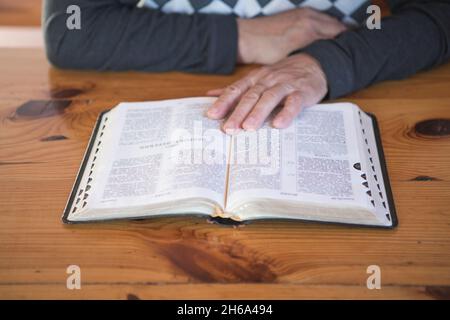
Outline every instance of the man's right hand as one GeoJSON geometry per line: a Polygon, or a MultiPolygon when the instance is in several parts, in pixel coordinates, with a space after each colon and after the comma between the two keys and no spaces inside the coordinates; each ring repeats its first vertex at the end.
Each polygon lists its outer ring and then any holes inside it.
{"type": "Polygon", "coordinates": [[[309,8],[300,8],[291,10],[271,16],[261,17],[250,19],[237,19],[238,27],[238,62],[246,64],[256,63],[257,64],[272,64],[277,62],[286,57],[295,50],[305,47],[315,41],[322,39],[330,39],[347,30],[346,26],[335,18],[328,15],[309,8]]]}
{"type": "Polygon", "coordinates": [[[234,134],[242,128],[246,130],[255,130],[261,127],[272,112],[279,104],[283,106],[274,118],[272,125],[276,128],[287,128],[304,107],[311,106],[321,101],[327,93],[328,88],[326,76],[319,62],[308,54],[295,54],[273,65],[261,67],[252,71],[248,75],[225,88],[208,91],[207,95],[219,97],[207,113],[208,117],[212,119],[220,119],[227,118],[223,125],[223,130],[229,134],[234,134]]]}

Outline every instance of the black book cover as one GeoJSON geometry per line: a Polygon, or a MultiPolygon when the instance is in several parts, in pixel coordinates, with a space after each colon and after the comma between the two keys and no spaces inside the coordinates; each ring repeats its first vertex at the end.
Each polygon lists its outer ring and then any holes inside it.
{"type": "MultiPolygon", "coordinates": [[[[395,207],[394,200],[388,174],[378,123],[374,114],[366,113],[371,117],[373,125],[373,129],[378,152],[379,159],[386,192],[386,196],[391,216],[392,224],[391,226],[368,225],[320,221],[297,219],[282,219],[284,220],[301,221],[311,223],[323,223],[327,224],[340,225],[357,226],[373,228],[385,228],[390,229],[395,228],[398,224],[398,220],[395,207]]],[[[86,169],[89,158],[95,147],[94,143],[99,132],[102,120],[109,110],[106,110],[100,114],[97,120],[86,151],[74,185],[67,203],[62,217],[62,221],[67,224],[72,224],[89,223],[105,221],[120,220],[126,219],[131,220],[136,220],[150,217],[139,217],[115,219],[84,221],[72,221],[68,219],[73,202],[77,199],[77,190],[78,190],[83,176],[86,169]]],[[[258,219],[261,220],[281,220],[275,217],[273,218],[258,219]]],[[[205,216],[200,214],[185,214],[192,216],[192,215],[205,216]]],[[[160,217],[165,215],[152,215],[152,217],[160,217]]],[[[183,216],[183,214],[179,214],[178,216],[183,216]]]]}

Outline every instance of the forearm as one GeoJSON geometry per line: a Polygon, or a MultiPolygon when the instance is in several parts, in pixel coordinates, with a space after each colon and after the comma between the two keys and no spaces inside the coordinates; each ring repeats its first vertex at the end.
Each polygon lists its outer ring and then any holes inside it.
{"type": "Polygon", "coordinates": [[[319,41],[300,51],[309,54],[318,60],[326,75],[328,83],[328,97],[335,98],[347,94],[377,82],[390,79],[400,79],[442,63],[448,60],[450,56],[450,3],[446,1],[422,1],[413,2],[397,1],[398,5],[392,8],[393,16],[383,19],[380,30],[369,30],[364,27],[354,31],[350,31],[342,34],[334,40],[319,41]]]}
{"type": "Polygon", "coordinates": [[[161,71],[176,70],[213,73],[229,73],[234,70],[237,54],[237,29],[235,20],[232,16],[164,14],[158,11],[136,8],[136,1],[130,0],[45,0],[44,21],[45,41],[49,60],[58,67],[80,69],[161,71]],[[66,12],[67,7],[73,3],[81,7],[81,30],[67,30],[66,20],[69,16],[66,12]]]}

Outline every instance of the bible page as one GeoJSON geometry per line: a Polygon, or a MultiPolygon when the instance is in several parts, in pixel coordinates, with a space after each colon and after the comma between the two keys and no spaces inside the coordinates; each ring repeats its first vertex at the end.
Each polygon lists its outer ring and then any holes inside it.
{"type": "MultiPolygon", "coordinates": [[[[226,163],[229,140],[219,129],[219,122],[205,118],[204,114],[215,98],[189,98],[183,99],[136,103],[122,103],[110,112],[104,135],[109,137],[101,141],[102,144],[92,171],[91,186],[87,201],[89,209],[95,209],[95,217],[107,219],[118,217],[123,218],[123,208],[146,206],[165,203],[166,207],[158,207],[158,213],[213,213],[210,205],[195,207],[199,200],[213,202],[218,206],[224,206],[226,163]],[[177,204],[183,200],[192,201],[192,212],[177,212],[177,204]],[[205,212],[206,207],[209,211],[205,212]]],[[[89,214],[81,214],[83,219],[89,219],[89,214]]]]}
{"type": "Polygon", "coordinates": [[[232,158],[240,158],[241,162],[231,163],[230,172],[227,209],[234,212],[245,210],[246,203],[253,200],[274,200],[310,203],[336,207],[360,206],[364,208],[367,202],[365,192],[361,187],[360,167],[361,157],[358,144],[354,105],[344,103],[318,105],[304,109],[289,128],[281,130],[271,128],[267,125],[252,134],[256,136],[253,145],[247,142],[238,141],[243,139],[238,135],[234,138],[232,148],[233,154],[232,158]],[[246,161],[252,157],[256,158],[256,162],[246,161]]]}

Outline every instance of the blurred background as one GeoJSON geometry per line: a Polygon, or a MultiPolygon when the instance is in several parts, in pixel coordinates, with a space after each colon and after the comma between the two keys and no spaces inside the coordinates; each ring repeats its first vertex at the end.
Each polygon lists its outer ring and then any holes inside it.
{"type": "Polygon", "coordinates": [[[0,21],[2,25],[17,26],[39,26],[40,24],[41,6],[42,0],[0,0],[0,21]]]}
{"type": "Polygon", "coordinates": [[[0,0],[0,47],[43,47],[43,40],[40,32],[42,0],[0,0]]]}

